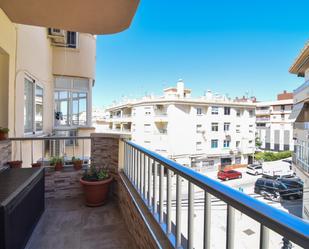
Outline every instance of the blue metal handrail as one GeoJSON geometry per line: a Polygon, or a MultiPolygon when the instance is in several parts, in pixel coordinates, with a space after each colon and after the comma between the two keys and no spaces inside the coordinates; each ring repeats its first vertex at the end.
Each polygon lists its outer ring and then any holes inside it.
{"type": "Polygon", "coordinates": [[[165,167],[206,191],[243,213],[286,238],[307,249],[309,245],[309,223],[297,217],[268,205],[245,194],[221,183],[197,172],[189,168],[183,166],[178,163],[149,150],[130,141],[124,141],[129,145],[151,158],[165,167]]]}

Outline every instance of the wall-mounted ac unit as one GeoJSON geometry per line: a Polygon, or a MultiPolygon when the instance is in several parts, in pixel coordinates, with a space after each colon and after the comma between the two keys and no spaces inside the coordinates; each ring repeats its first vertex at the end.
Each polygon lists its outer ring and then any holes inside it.
{"type": "Polygon", "coordinates": [[[48,35],[50,39],[51,37],[52,43],[53,44],[59,46],[66,46],[67,38],[67,32],[65,30],[53,28],[49,28],[48,31],[48,35]]]}
{"type": "Polygon", "coordinates": [[[49,31],[50,35],[55,36],[57,36],[64,37],[66,32],[63,30],[62,29],[50,28],[49,31]]]}

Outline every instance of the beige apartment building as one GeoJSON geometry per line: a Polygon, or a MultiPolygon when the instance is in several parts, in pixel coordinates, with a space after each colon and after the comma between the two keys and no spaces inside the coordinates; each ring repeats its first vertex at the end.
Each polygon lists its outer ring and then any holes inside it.
{"type": "Polygon", "coordinates": [[[305,82],[300,86],[294,90],[294,104],[293,111],[290,118],[295,120],[294,127],[294,132],[293,136],[295,144],[295,152],[293,158],[293,166],[296,173],[303,181],[304,183],[303,210],[303,218],[309,219],[309,42],[308,42],[295,61],[291,67],[289,72],[295,74],[299,77],[304,78],[305,82]]]}
{"type": "MultiPolygon", "coordinates": [[[[9,137],[46,136],[54,135],[63,136],[79,136],[88,135],[93,132],[91,115],[92,97],[92,90],[95,80],[96,37],[90,34],[67,31],[59,29],[17,24],[12,23],[1,9],[0,11],[0,66],[1,102],[0,109],[0,126],[10,128],[9,137]]],[[[20,152],[20,146],[15,146],[13,150],[13,158],[17,159],[20,152]]],[[[29,166],[29,159],[24,151],[23,160],[29,166]]],[[[61,145],[53,145],[53,151],[59,150],[61,145]]],[[[35,142],[33,146],[35,152],[37,146],[43,147],[35,142]]],[[[25,141],[22,146],[29,147],[25,141]]],[[[47,146],[51,150],[51,146],[47,146]]]]}
{"type": "Polygon", "coordinates": [[[293,120],[289,118],[292,111],[293,105],[293,94],[285,91],[277,95],[277,100],[273,101],[257,102],[256,105],[256,127],[257,137],[261,143],[261,149],[265,150],[278,151],[291,151],[294,149],[293,132],[293,120]]]}

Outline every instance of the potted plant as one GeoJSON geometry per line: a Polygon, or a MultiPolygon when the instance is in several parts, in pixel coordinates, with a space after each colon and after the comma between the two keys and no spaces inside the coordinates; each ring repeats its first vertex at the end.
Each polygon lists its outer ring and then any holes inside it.
{"type": "Polygon", "coordinates": [[[6,163],[11,167],[9,168],[21,168],[22,164],[22,161],[17,160],[15,161],[10,161],[6,163]]]}
{"type": "Polygon", "coordinates": [[[109,173],[107,169],[100,167],[96,167],[92,165],[90,169],[86,170],[84,174],[80,180],[81,185],[83,186],[86,205],[94,207],[103,205],[107,201],[110,185],[112,181],[112,177],[109,173]]]}
{"type": "Polygon", "coordinates": [[[79,158],[72,157],[72,160],[73,166],[75,170],[79,170],[82,169],[83,163],[83,161],[79,158]]]}
{"type": "Polygon", "coordinates": [[[61,157],[52,157],[50,161],[50,165],[53,165],[55,169],[55,171],[61,171],[63,168],[63,158],[61,157]]]}
{"type": "Polygon", "coordinates": [[[9,129],[7,128],[0,127],[0,140],[5,140],[9,137],[8,136],[9,129]]]}
{"type": "Polygon", "coordinates": [[[33,168],[41,167],[41,162],[37,162],[30,164],[32,165],[32,169],[33,168]]]}

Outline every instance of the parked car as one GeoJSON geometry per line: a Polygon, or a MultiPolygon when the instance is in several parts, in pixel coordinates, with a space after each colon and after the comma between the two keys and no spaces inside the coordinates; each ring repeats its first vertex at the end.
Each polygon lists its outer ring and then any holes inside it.
{"type": "Polygon", "coordinates": [[[233,179],[242,178],[242,173],[235,170],[223,170],[219,171],[217,175],[218,179],[224,180],[228,180],[233,179]]]}
{"type": "Polygon", "coordinates": [[[302,191],[299,190],[294,188],[288,187],[283,183],[278,180],[274,179],[263,178],[259,178],[255,183],[254,193],[260,194],[264,196],[269,196],[271,195],[275,197],[279,197],[279,196],[283,199],[289,199],[291,200],[302,197],[302,191]]]}
{"type": "Polygon", "coordinates": [[[289,188],[296,189],[302,192],[300,193],[303,193],[304,184],[302,180],[300,178],[296,177],[289,177],[287,178],[279,178],[278,181],[282,183],[288,187],[289,188]]]}
{"type": "Polygon", "coordinates": [[[247,168],[246,173],[254,175],[258,175],[263,173],[262,165],[260,164],[251,164],[253,165],[248,165],[247,168]]]}

